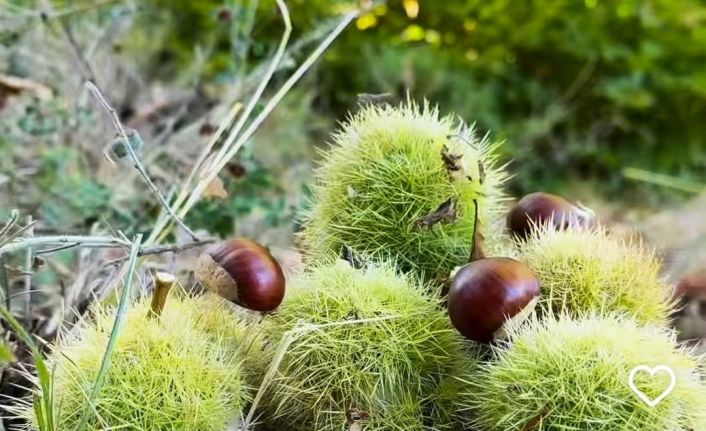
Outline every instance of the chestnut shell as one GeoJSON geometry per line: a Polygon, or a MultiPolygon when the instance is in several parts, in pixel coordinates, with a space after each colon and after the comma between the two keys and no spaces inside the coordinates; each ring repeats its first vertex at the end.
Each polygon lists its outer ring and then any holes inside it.
{"type": "Polygon", "coordinates": [[[219,243],[209,247],[197,262],[196,277],[206,288],[243,307],[257,311],[270,311],[276,309],[282,302],[285,291],[285,278],[280,265],[265,247],[252,240],[238,238],[219,243]]]}
{"type": "Polygon", "coordinates": [[[595,215],[588,209],[572,204],[561,196],[540,192],[535,192],[522,197],[512,208],[507,216],[507,226],[510,232],[521,238],[527,238],[535,224],[542,224],[550,221],[554,228],[558,230],[565,229],[570,226],[577,226],[587,228],[595,226],[595,215]]]}
{"type": "Polygon", "coordinates": [[[539,280],[531,269],[521,262],[508,258],[488,258],[472,262],[462,267],[454,276],[448,295],[448,313],[453,324],[461,334],[472,340],[480,342],[489,342],[493,341],[508,319],[515,317],[529,307],[533,306],[540,292],[539,280]]]}

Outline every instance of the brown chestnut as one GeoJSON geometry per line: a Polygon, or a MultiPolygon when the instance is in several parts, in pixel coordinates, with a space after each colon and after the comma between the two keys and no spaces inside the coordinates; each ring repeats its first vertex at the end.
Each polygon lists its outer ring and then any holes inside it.
{"type": "Polygon", "coordinates": [[[511,209],[507,217],[507,226],[510,232],[520,238],[526,238],[532,230],[533,226],[549,222],[557,230],[565,229],[570,226],[575,226],[587,228],[595,225],[595,215],[592,210],[579,204],[572,204],[561,196],[540,192],[535,192],[522,197],[511,209]]]}
{"type": "Polygon", "coordinates": [[[208,289],[225,298],[245,308],[257,311],[271,311],[278,307],[283,299],[285,291],[285,279],[281,266],[265,247],[252,240],[238,238],[219,243],[210,247],[201,255],[197,261],[195,273],[197,280],[208,289]]]}
{"type": "Polygon", "coordinates": [[[674,298],[676,302],[676,311],[672,316],[674,325],[678,332],[680,340],[687,340],[706,339],[706,270],[691,273],[684,276],[677,284],[674,294],[674,298]]]}
{"type": "Polygon", "coordinates": [[[540,293],[540,283],[533,271],[523,263],[509,258],[496,257],[477,260],[465,265],[458,270],[452,280],[447,299],[448,311],[452,323],[463,336],[478,342],[489,342],[504,337],[504,326],[509,319],[522,320],[534,309],[540,293]]]}

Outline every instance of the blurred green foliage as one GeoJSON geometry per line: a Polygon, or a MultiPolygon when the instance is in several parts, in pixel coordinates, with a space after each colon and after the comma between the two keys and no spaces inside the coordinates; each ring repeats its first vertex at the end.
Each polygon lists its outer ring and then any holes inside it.
{"type": "MultiPolygon", "coordinates": [[[[516,193],[538,188],[551,188],[568,179],[593,178],[617,192],[625,186],[621,172],[625,166],[632,165],[700,179],[706,170],[706,155],[701,119],[706,112],[706,74],[699,65],[706,59],[706,7],[699,1],[643,0],[600,1],[596,0],[480,1],[391,0],[367,13],[336,42],[316,71],[317,108],[328,114],[333,111],[339,118],[355,106],[356,94],[390,92],[402,98],[409,91],[414,98],[428,98],[448,110],[507,140],[506,157],[513,160],[516,193]]],[[[323,20],[353,6],[354,1],[294,0],[288,2],[296,33],[305,34],[320,25],[323,20]]],[[[195,3],[177,11],[177,22],[193,14],[196,27],[206,22],[202,18],[211,16],[212,26],[221,10],[238,19],[248,7],[241,2],[213,1],[195,3]]],[[[263,42],[275,43],[281,32],[281,21],[271,1],[261,1],[254,35],[259,44],[257,55],[262,55],[263,42]]],[[[193,32],[191,43],[202,33],[193,32]]]]}
{"type": "MultiPolygon", "coordinates": [[[[356,92],[390,92],[401,95],[409,89],[414,98],[427,97],[484,129],[508,138],[507,157],[514,159],[515,191],[552,187],[556,182],[574,178],[595,178],[618,192],[625,186],[621,173],[624,166],[638,166],[693,178],[704,178],[706,171],[706,80],[706,6],[702,1],[642,0],[552,0],[530,1],[492,0],[436,1],[392,0],[358,19],[356,28],[344,34],[319,70],[321,97],[340,112],[352,106],[356,92]]],[[[338,2],[306,0],[306,7],[292,7],[293,19],[300,24],[317,9],[333,12],[338,2]]]]}
{"type": "MultiPolygon", "coordinates": [[[[507,139],[506,155],[516,176],[513,185],[517,193],[539,188],[553,189],[566,180],[590,178],[599,181],[614,192],[623,191],[627,183],[622,175],[623,168],[633,166],[698,180],[706,178],[705,116],[706,103],[706,3],[694,0],[548,0],[526,1],[496,0],[390,0],[366,13],[334,45],[316,71],[316,105],[321,112],[341,117],[355,106],[356,94],[390,92],[400,97],[426,98],[478,125],[479,129],[507,139]]],[[[188,19],[192,32],[179,32],[168,49],[187,47],[204,40],[208,29],[217,31],[216,51],[225,46],[245,46],[239,40],[251,2],[209,0],[169,9],[176,27],[188,19]],[[234,21],[228,27],[222,16],[234,21]]],[[[358,3],[350,0],[288,0],[296,35],[309,33],[325,20],[358,3]]],[[[258,1],[258,21],[252,36],[258,42],[256,56],[262,56],[281,34],[281,20],[272,1],[258,1]]],[[[218,55],[210,70],[217,71],[223,57],[218,55]]],[[[163,0],[151,0],[155,4],[164,5],[163,0]]]]}
{"type": "Polygon", "coordinates": [[[229,236],[238,231],[238,223],[253,212],[261,214],[266,225],[273,226],[292,221],[293,215],[282,189],[272,171],[263,166],[249,151],[244,151],[237,159],[229,164],[220,177],[224,188],[229,193],[228,197],[222,198],[206,198],[199,202],[186,218],[186,222],[193,228],[206,228],[209,232],[223,236],[229,236]]]}

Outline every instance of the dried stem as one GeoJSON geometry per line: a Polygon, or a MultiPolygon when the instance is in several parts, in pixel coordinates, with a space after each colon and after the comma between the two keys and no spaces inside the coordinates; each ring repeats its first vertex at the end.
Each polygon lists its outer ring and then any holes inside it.
{"type": "Polygon", "coordinates": [[[91,236],[69,235],[61,236],[49,236],[15,239],[7,244],[0,246],[0,255],[7,254],[23,250],[29,247],[46,246],[56,247],[72,245],[73,246],[78,246],[98,248],[130,248],[131,243],[123,239],[114,237],[91,236]]]}
{"type": "Polygon", "coordinates": [[[108,102],[98,87],[91,81],[84,83],[109,114],[113,123],[114,127],[122,139],[135,167],[153,193],[158,199],[168,214],[194,241],[200,240],[196,235],[176,214],[148,175],[144,167],[140,161],[130,143],[129,138],[114,108],[108,102]]]}
{"type": "MultiPolygon", "coordinates": [[[[198,241],[184,244],[168,244],[166,245],[142,248],[138,254],[140,257],[148,255],[152,255],[172,252],[176,253],[199,247],[215,242],[216,238],[206,238],[198,241]]],[[[127,256],[107,262],[106,266],[118,265],[126,261],[130,257],[127,256]]]]}
{"type": "MultiPolygon", "coordinates": [[[[247,125],[242,132],[234,133],[236,129],[231,129],[221,149],[208,165],[203,167],[198,174],[198,182],[191,191],[187,190],[188,184],[182,189],[178,199],[178,214],[183,217],[201,198],[203,192],[223,168],[237,153],[240,149],[250,138],[283,98],[346,27],[360,14],[362,10],[356,10],[346,14],[339,23],[286,81],[265,105],[258,115],[247,125]]],[[[167,221],[161,218],[153,229],[147,243],[162,240],[168,231],[167,221]]],[[[279,64],[284,52],[278,51],[268,69],[267,76],[274,65],[279,64]]],[[[221,123],[221,129],[227,129],[235,118],[227,118],[225,128],[221,123]]],[[[278,0],[277,5],[282,10],[286,10],[286,6],[278,0]]],[[[286,30],[280,43],[286,43],[285,38],[290,33],[286,30]]],[[[282,13],[285,21],[289,19],[288,13],[282,13]]],[[[267,83],[270,81],[269,77],[262,81],[267,83]]],[[[250,117],[244,115],[240,118],[250,117]]]]}
{"type": "Polygon", "coordinates": [[[214,180],[218,173],[227,163],[251,137],[271,112],[277,106],[280,101],[336,38],[348,25],[351,21],[357,17],[360,11],[352,11],[345,15],[339,24],[283,85],[268,102],[260,113],[237,138],[237,139],[223,156],[213,162],[206,176],[195,188],[185,206],[187,211],[200,200],[202,194],[208,185],[214,180]]]}
{"type": "Polygon", "coordinates": [[[0,286],[3,290],[5,305],[6,309],[10,310],[11,302],[11,295],[8,276],[7,277],[6,264],[6,256],[0,252],[0,286]]]}
{"type": "Polygon", "coordinates": [[[473,242],[469,258],[469,262],[473,262],[485,258],[484,247],[485,239],[481,232],[479,209],[477,198],[473,200],[474,208],[474,225],[473,242]]]}
{"type": "Polygon", "coordinates": [[[10,219],[8,221],[3,227],[0,231],[0,239],[2,239],[5,235],[14,225],[16,221],[19,216],[19,214],[17,210],[13,210],[11,213],[10,219]]]}
{"type": "Polygon", "coordinates": [[[155,276],[155,286],[152,298],[151,307],[148,313],[149,318],[158,318],[161,314],[166,302],[167,297],[169,293],[176,281],[176,277],[172,274],[167,272],[158,271],[155,276]]]}
{"type": "MultiPolygon", "coordinates": [[[[24,291],[26,295],[25,301],[25,313],[24,315],[27,327],[31,327],[31,284],[33,265],[33,253],[31,247],[27,247],[25,258],[25,270],[26,274],[24,277],[24,291]]],[[[31,227],[25,233],[30,237],[34,236],[32,227],[34,223],[31,216],[27,216],[27,225],[31,227]]]]}

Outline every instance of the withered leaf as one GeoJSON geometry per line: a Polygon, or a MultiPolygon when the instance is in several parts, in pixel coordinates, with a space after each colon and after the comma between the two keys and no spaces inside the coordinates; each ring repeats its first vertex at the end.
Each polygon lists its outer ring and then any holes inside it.
{"type": "Polygon", "coordinates": [[[347,418],[349,427],[349,431],[363,431],[363,422],[369,420],[370,416],[368,412],[359,409],[354,407],[347,411],[347,418]]]}
{"type": "Polygon", "coordinates": [[[453,172],[459,171],[462,167],[458,163],[463,156],[459,154],[452,154],[445,144],[442,149],[441,156],[444,163],[448,171],[453,172]]]}
{"type": "Polygon", "coordinates": [[[341,250],[341,258],[347,261],[353,268],[358,269],[364,268],[368,262],[358,253],[354,251],[351,247],[346,244],[344,244],[341,250]]]}
{"type": "Polygon", "coordinates": [[[525,425],[522,429],[522,431],[535,431],[542,421],[548,416],[548,412],[546,410],[542,410],[538,415],[533,418],[527,423],[525,425]]]}
{"type": "Polygon", "coordinates": [[[228,197],[228,193],[225,189],[223,181],[219,177],[215,177],[213,181],[210,182],[204,191],[202,195],[206,198],[210,198],[208,197],[219,199],[224,199],[228,197]]]}
{"type": "Polygon", "coordinates": [[[457,219],[456,202],[450,198],[444,202],[433,212],[417,219],[415,222],[418,226],[430,228],[435,225],[441,222],[448,223],[454,223],[457,219]]]}
{"type": "Polygon", "coordinates": [[[482,161],[480,160],[478,160],[479,178],[479,183],[482,185],[484,183],[486,175],[485,170],[485,168],[482,161]]]}

